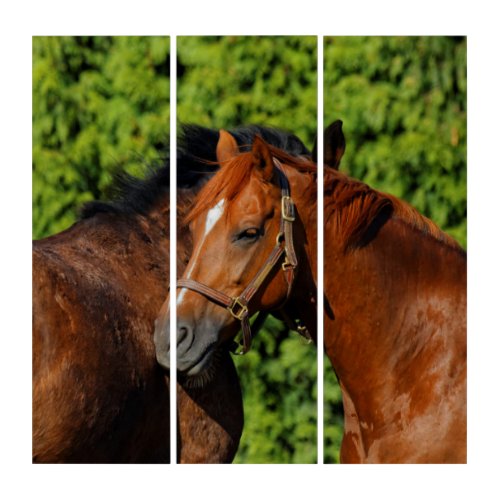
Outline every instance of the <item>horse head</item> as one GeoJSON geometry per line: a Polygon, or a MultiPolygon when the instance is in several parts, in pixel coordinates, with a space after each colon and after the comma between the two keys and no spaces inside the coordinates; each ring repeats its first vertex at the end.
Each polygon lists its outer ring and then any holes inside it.
{"type": "MultiPolygon", "coordinates": [[[[256,135],[250,151],[241,154],[234,138],[227,132],[221,131],[217,151],[217,160],[221,167],[202,189],[185,221],[190,226],[193,238],[193,249],[190,260],[182,277],[178,282],[177,303],[177,367],[180,373],[189,377],[199,375],[209,368],[217,348],[231,340],[241,327],[244,334],[244,352],[250,348],[250,318],[256,311],[274,311],[281,308],[294,294],[294,282],[297,274],[310,275],[315,265],[310,262],[310,252],[315,253],[315,236],[306,253],[307,241],[306,222],[296,210],[293,200],[294,192],[305,205],[304,198],[315,199],[315,177],[303,173],[315,171],[315,167],[309,160],[293,158],[256,135]]],[[[169,326],[166,321],[156,333],[157,358],[164,367],[169,367],[169,326]]],[[[316,232],[314,201],[304,212],[315,221],[310,223],[311,234],[316,232]]]]}

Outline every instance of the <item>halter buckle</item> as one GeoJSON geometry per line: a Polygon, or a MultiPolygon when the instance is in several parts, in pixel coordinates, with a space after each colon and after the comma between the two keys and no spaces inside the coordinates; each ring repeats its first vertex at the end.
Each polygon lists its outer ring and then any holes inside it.
{"type": "Polygon", "coordinates": [[[312,343],[312,338],[306,326],[302,324],[299,319],[296,325],[296,330],[301,336],[304,341],[305,346],[306,345],[312,343]]]}
{"type": "Polygon", "coordinates": [[[293,200],[290,196],[284,195],[281,199],[281,211],[282,219],[289,222],[295,222],[295,213],[293,200]]]}
{"type": "Polygon", "coordinates": [[[231,315],[240,321],[242,321],[245,316],[248,315],[248,307],[240,302],[239,297],[235,297],[237,298],[234,298],[232,304],[229,306],[227,308],[231,315]],[[235,308],[240,308],[238,309],[235,312],[235,308]]]}
{"type": "Polygon", "coordinates": [[[292,263],[288,260],[288,256],[285,256],[285,259],[281,266],[283,271],[287,271],[291,268],[293,269],[294,267],[292,263]]]}

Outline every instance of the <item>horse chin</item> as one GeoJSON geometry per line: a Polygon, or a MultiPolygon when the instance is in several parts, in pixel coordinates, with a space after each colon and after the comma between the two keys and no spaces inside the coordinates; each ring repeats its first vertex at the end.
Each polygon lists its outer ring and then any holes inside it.
{"type": "Polygon", "coordinates": [[[211,352],[207,357],[202,359],[200,363],[198,363],[187,371],[178,375],[178,381],[183,387],[198,389],[203,388],[210,384],[214,378],[220,361],[222,352],[221,349],[217,349],[211,352]]]}

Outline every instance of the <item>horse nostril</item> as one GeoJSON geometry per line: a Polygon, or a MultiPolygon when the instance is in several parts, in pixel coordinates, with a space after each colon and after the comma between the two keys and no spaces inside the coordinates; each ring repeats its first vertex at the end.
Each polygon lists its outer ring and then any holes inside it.
{"type": "Polygon", "coordinates": [[[179,324],[177,328],[177,347],[180,353],[189,350],[194,340],[194,332],[192,327],[188,324],[183,322],[184,323],[179,324]]]}
{"type": "Polygon", "coordinates": [[[178,340],[177,338],[178,343],[181,343],[186,337],[188,333],[188,328],[183,326],[184,327],[179,327],[178,332],[178,340]]]}

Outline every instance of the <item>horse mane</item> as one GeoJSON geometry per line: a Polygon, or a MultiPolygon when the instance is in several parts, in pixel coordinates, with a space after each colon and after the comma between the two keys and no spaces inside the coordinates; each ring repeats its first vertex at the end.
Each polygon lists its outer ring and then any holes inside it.
{"type": "Polygon", "coordinates": [[[161,163],[151,164],[145,167],[146,173],[145,177],[141,179],[123,171],[114,174],[112,184],[110,189],[111,201],[103,201],[97,200],[84,203],[78,214],[80,219],[87,219],[99,213],[109,213],[129,215],[136,214],[146,215],[157,202],[169,193],[170,182],[169,177],[169,159],[165,158],[161,163]]]}
{"type": "MultiPolygon", "coordinates": [[[[146,215],[161,200],[170,192],[170,161],[167,145],[158,160],[145,167],[146,174],[144,178],[139,178],[122,171],[114,175],[110,192],[111,201],[91,201],[84,204],[80,210],[79,219],[86,219],[99,213],[130,214],[146,215]]],[[[192,124],[181,125],[177,145],[177,188],[196,191],[211,177],[218,168],[216,161],[216,149],[220,131],[192,124]]],[[[295,156],[309,156],[310,152],[296,136],[283,130],[255,125],[250,125],[229,130],[243,150],[249,150],[256,134],[260,135],[269,143],[295,156]]]]}
{"type": "Polygon", "coordinates": [[[325,221],[333,222],[336,234],[345,250],[355,249],[364,246],[376,230],[375,226],[377,221],[383,224],[387,219],[391,218],[399,220],[410,227],[456,250],[463,251],[459,244],[452,238],[441,230],[437,225],[406,202],[392,195],[380,192],[357,180],[353,179],[338,171],[325,167],[325,194],[324,198],[325,210],[325,221]]]}
{"type": "MultiPolygon", "coordinates": [[[[249,181],[254,169],[254,164],[252,152],[247,151],[236,156],[228,162],[221,166],[220,170],[215,173],[210,182],[203,187],[196,198],[194,206],[185,219],[186,224],[216,204],[220,199],[224,198],[228,208],[241,191],[241,187],[246,185],[249,181]]],[[[310,174],[314,177],[313,184],[316,185],[315,179],[317,174],[317,166],[310,158],[303,156],[294,156],[279,148],[268,144],[272,156],[287,166],[295,169],[300,172],[310,174]]]]}

